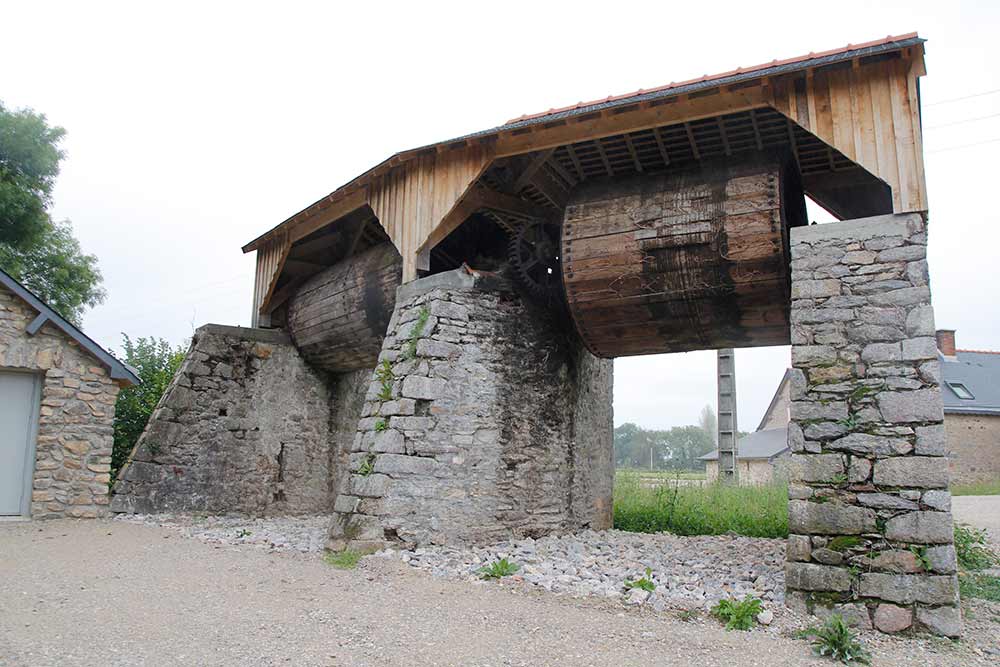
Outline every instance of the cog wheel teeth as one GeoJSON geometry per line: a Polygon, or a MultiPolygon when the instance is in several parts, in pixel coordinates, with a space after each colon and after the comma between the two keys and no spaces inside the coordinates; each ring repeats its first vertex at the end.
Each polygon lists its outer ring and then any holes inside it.
{"type": "Polygon", "coordinates": [[[522,225],[513,236],[508,246],[508,258],[519,282],[534,295],[548,299],[558,294],[561,289],[561,274],[559,259],[561,239],[559,226],[546,221],[534,221],[522,225]]]}

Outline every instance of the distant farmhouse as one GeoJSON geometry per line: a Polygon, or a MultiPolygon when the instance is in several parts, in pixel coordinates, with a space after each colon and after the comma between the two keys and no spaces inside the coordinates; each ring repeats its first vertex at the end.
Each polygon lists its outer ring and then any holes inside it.
{"type": "MultiPolygon", "coordinates": [[[[790,417],[790,371],[786,371],[756,431],[740,439],[737,444],[738,476],[741,484],[767,484],[784,474],[790,452],[787,442],[787,427],[790,417]]],[[[706,462],[707,481],[714,482],[718,477],[718,449],[699,458],[706,462]]]]}
{"type": "Polygon", "coordinates": [[[937,342],[941,363],[941,385],[952,482],[967,483],[1000,479],[1000,351],[957,350],[955,330],[937,330],[937,342]]]}
{"type": "MultiPolygon", "coordinates": [[[[1000,351],[961,350],[956,348],[955,330],[937,330],[936,334],[941,370],[941,385],[952,482],[961,484],[1000,479],[1000,351]]],[[[790,371],[786,371],[756,431],[741,439],[738,444],[739,476],[743,484],[765,484],[782,475],[790,453],[787,443],[787,427],[790,416],[790,371]]],[[[705,462],[708,481],[715,481],[718,475],[718,450],[700,457],[705,462]]]]}

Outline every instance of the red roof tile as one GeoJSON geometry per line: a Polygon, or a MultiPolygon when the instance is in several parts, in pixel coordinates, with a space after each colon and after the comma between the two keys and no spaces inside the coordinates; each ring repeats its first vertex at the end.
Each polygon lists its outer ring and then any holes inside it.
{"type": "Polygon", "coordinates": [[[747,68],[739,67],[733,70],[712,75],[704,75],[700,77],[680,82],[671,82],[665,85],[649,89],[642,89],[624,94],[586,102],[579,102],[574,105],[550,109],[546,111],[532,114],[526,114],[510,120],[505,124],[510,124],[598,104],[619,101],[645,94],[667,91],[671,89],[691,84],[720,79],[738,74],[745,74],[778,66],[791,64],[817,58],[835,55],[862,48],[873,47],[917,37],[916,31],[906,34],[894,36],[891,35],[881,39],[858,44],[848,44],[843,47],[820,52],[811,52],[807,54],[782,60],[775,60],[747,68]]]}

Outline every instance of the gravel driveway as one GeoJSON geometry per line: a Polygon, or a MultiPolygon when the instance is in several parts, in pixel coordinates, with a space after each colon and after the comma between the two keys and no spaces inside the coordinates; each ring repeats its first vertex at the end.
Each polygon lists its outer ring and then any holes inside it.
{"type": "MultiPolygon", "coordinates": [[[[732,665],[751,666],[832,665],[811,657],[806,643],[789,636],[800,620],[782,610],[772,626],[745,633],[725,631],[705,615],[686,622],[676,613],[626,607],[620,602],[575,598],[493,583],[474,583],[434,577],[390,559],[368,558],[355,571],[336,571],[314,554],[207,543],[168,528],[111,521],[55,521],[0,525],[0,665],[406,665],[502,666],[507,665],[732,665]]],[[[908,640],[868,634],[863,639],[874,649],[877,665],[951,665],[996,664],[998,606],[977,609],[961,644],[930,638],[908,640]]]]}

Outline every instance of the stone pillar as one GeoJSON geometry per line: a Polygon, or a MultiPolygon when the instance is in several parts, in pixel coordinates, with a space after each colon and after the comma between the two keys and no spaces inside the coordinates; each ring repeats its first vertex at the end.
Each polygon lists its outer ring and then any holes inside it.
{"type": "Polygon", "coordinates": [[[337,495],[329,548],[371,550],[390,544],[473,544],[587,528],[610,528],[613,469],[611,402],[612,361],[594,358],[580,342],[565,314],[534,307],[500,280],[459,270],[428,277],[402,286],[364,406],[351,455],[349,488],[337,495]]]}
{"type": "Polygon", "coordinates": [[[919,214],[885,216],[791,229],[792,290],[791,319],[792,356],[790,446],[792,453],[786,574],[789,604],[820,615],[836,612],[859,625],[893,633],[913,628],[956,637],[961,631],[958,590],[938,362],[926,259],[926,225],[919,214]]]}

